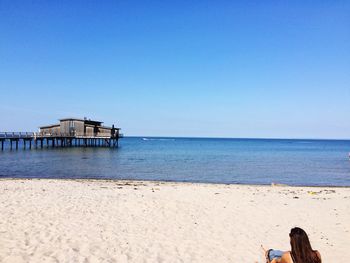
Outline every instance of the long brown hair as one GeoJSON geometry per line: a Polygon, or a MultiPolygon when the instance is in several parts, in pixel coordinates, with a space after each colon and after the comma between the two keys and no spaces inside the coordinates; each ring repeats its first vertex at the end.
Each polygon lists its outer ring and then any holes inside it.
{"type": "Polygon", "coordinates": [[[315,250],[312,249],[309,239],[305,231],[298,227],[294,227],[296,228],[292,228],[290,234],[289,233],[290,238],[291,250],[291,255],[294,263],[321,263],[321,259],[318,256],[315,250]]]}

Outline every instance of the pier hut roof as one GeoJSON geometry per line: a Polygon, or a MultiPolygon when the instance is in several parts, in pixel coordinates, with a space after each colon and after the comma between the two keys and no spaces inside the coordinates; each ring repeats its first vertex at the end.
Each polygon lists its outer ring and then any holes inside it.
{"type": "Polygon", "coordinates": [[[86,123],[87,124],[96,125],[100,125],[104,122],[98,121],[97,121],[89,119],[72,118],[62,118],[64,119],[59,119],[59,121],[81,121],[86,123]]]}
{"type": "MultiPolygon", "coordinates": [[[[110,127],[102,125],[104,123],[100,121],[97,121],[85,118],[84,119],[76,118],[63,118],[58,120],[61,122],[64,121],[78,121],[83,122],[85,126],[93,127],[97,126],[101,128],[107,129],[111,129],[113,128],[117,130],[120,130],[120,128],[114,127],[110,127]]],[[[47,125],[46,125],[38,127],[41,129],[45,129],[57,127],[60,127],[60,123],[55,124],[47,125]]]]}
{"type": "Polygon", "coordinates": [[[42,129],[47,128],[59,127],[61,125],[59,124],[53,124],[49,125],[41,126],[38,128],[42,129]]]}

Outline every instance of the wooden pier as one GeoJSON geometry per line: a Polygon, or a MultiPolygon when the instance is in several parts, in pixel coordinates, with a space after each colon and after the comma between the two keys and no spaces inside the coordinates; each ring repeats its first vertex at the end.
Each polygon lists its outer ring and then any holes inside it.
{"type": "Polygon", "coordinates": [[[119,145],[119,139],[124,136],[118,132],[113,135],[101,135],[97,134],[81,135],[75,135],[71,133],[55,133],[49,134],[45,133],[25,132],[0,132],[0,145],[2,152],[7,145],[11,150],[14,149],[18,150],[20,145],[22,145],[23,149],[42,148],[47,147],[45,148],[53,147],[51,148],[60,147],[104,147],[117,148],[119,145]]]}

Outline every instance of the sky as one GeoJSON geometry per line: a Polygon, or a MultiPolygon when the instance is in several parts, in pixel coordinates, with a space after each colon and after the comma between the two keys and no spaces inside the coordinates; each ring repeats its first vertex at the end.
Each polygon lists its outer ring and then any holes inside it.
{"type": "Polygon", "coordinates": [[[104,121],[106,125],[117,124],[125,135],[134,136],[230,137],[247,138],[313,138],[350,139],[350,1],[127,1],[32,1],[0,0],[0,131],[36,131],[38,126],[55,123],[61,118],[68,117],[89,118],[104,121]]]}

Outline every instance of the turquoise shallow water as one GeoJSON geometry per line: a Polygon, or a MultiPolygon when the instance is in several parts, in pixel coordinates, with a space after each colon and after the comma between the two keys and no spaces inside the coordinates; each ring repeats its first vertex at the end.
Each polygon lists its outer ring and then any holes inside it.
{"type": "Polygon", "coordinates": [[[119,149],[99,148],[67,148],[20,150],[16,151],[8,149],[0,153],[0,177],[37,178],[87,178],[155,180],[220,183],[261,184],[269,184],[273,182],[294,185],[317,185],[350,186],[350,163],[348,155],[350,151],[350,140],[317,140],[239,139],[173,138],[155,138],[129,137],[121,140],[121,145],[119,149]]]}

